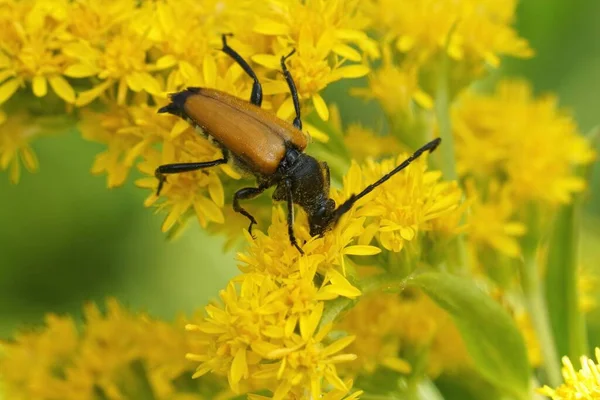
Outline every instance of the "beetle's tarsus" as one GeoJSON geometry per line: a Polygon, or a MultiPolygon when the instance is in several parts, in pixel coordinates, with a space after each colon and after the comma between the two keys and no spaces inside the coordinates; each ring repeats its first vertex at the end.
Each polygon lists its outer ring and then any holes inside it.
{"type": "Polygon", "coordinates": [[[254,238],[255,241],[256,237],[252,232],[252,229],[253,225],[257,225],[257,221],[252,217],[251,216],[250,221],[251,221],[249,227],[248,226],[248,231],[252,238],[253,240],[254,238]]]}
{"type": "Polygon", "coordinates": [[[166,176],[158,171],[158,168],[155,173],[155,176],[158,180],[158,184],[156,192],[156,197],[160,196],[160,194],[163,188],[164,184],[167,180],[166,176]]]}

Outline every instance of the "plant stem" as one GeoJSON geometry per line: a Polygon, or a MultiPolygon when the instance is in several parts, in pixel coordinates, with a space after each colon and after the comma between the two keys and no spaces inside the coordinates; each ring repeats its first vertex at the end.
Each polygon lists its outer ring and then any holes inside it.
{"type": "Polygon", "coordinates": [[[549,385],[556,387],[561,384],[560,363],[555,344],[551,328],[546,300],[539,275],[538,267],[534,251],[526,251],[524,257],[524,262],[522,270],[522,285],[529,314],[542,352],[543,366],[546,373],[549,385]]]}
{"type": "Polygon", "coordinates": [[[442,140],[442,144],[438,150],[441,157],[441,168],[446,180],[457,180],[456,161],[454,151],[454,143],[452,133],[450,115],[449,111],[450,107],[450,102],[448,74],[449,61],[447,55],[443,55],[440,61],[440,67],[438,72],[435,105],[435,111],[437,119],[439,134],[442,140]]]}
{"type": "MultiPolygon", "coordinates": [[[[449,60],[447,54],[444,53],[440,62],[440,67],[438,72],[435,105],[435,110],[440,138],[442,139],[442,143],[438,150],[441,160],[440,166],[445,179],[450,181],[459,179],[456,169],[456,161],[450,114],[449,71],[449,60]]],[[[457,267],[453,272],[468,271],[469,267],[467,264],[468,258],[464,235],[462,234],[456,238],[457,252],[457,267]]],[[[464,224],[464,216],[462,222],[464,224]]]]}

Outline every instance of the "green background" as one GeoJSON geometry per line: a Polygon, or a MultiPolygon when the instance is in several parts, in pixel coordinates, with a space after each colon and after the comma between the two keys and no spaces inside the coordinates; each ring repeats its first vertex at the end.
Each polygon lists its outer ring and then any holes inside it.
{"type": "MultiPolygon", "coordinates": [[[[169,242],[159,229],[164,217],[141,205],[147,192],[135,188],[131,182],[121,189],[106,190],[106,176],[92,176],[89,172],[94,156],[104,149],[101,145],[84,141],[75,131],[63,135],[41,138],[33,143],[42,169],[36,174],[24,173],[18,186],[9,185],[7,172],[0,175],[0,337],[10,337],[14,329],[39,323],[46,312],[81,314],[81,304],[90,300],[100,302],[108,296],[116,296],[123,304],[135,310],[144,310],[156,316],[170,319],[178,312],[188,313],[206,303],[236,273],[234,253],[224,254],[216,250],[224,244],[221,238],[207,236],[194,220],[181,237],[169,242]]],[[[537,92],[557,92],[562,105],[573,113],[584,133],[600,122],[600,26],[596,23],[600,10],[600,2],[587,0],[567,1],[526,0],[519,7],[517,28],[521,35],[529,40],[538,55],[532,60],[506,60],[501,73],[506,76],[524,76],[532,82],[537,92]]],[[[600,166],[595,166],[594,180],[584,214],[583,261],[585,267],[598,272],[600,203],[600,166]]],[[[590,314],[590,338],[599,338],[600,311],[590,314]]],[[[329,94],[329,99],[336,100],[335,88],[329,94]]]]}

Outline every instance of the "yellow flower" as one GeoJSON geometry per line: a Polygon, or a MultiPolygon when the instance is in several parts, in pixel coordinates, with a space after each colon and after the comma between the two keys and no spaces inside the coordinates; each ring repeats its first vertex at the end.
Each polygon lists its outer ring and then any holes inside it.
{"type": "Polygon", "coordinates": [[[452,116],[456,145],[458,171],[460,175],[487,179],[495,177],[505,182],[517,202],[538,201],[552,205],[570,202],[572,194],[582,191],[586,181],[572,173],[572,166],[588,164],[596,157],[589,143],[579,134],[572,117],[557,109],[556,99],[551,95],[537,99],[533,98],[529,86],[521,81],[504,81],[499,84],[494,95],[483,95],[470,92],[463,96],[453,110],[452,116]]]}
{"type": "Polygon", "coordinates": [[[349,332],[356,337],[355,341],[349,346],[348,350],[357,355],[357,359],[345,367],[351,369],[355,375],[359,373],[370,375],[382,366],[402,374],[410,373],[411,369],[410,364],[400,357],[401,343],[401,338],[397,327],[397,323],[402,314],[402,310],[399,295],[378,293],[360,299],[359,303],[347,313],[335,327],[349,332]]]}
{"type": "Polygon", "coordinates": [[[372,0],[367,7],[374,28],[382,33],[387,40],[393,40],[398,50],[419,64],[430,61],[441,52],[447,50],[448,55],[455,60],[467,60],[483,61],[496,68],[499,64],[499,56],[506,55],[521,57],[529,57],[533,54],[526,40],[519,37],[510,26],[513,22],[516,6],[516,0],[505,1],[501,0],[494,0],[483,2],[476,0],[457,1],[449,0],[372,0]]]}
{"type": "MultiPolygon", "coordinates": [[[[185,359],[185,351],[189,346],[182,323],[170,324],[153,320],[144,315],[134,315],[126,311],[114,299],[108,299],[106,315],[102,314],[95,305],[85,307],[85,324],[79,332],[72,319],[50,315],[46,317],[46,327],[39,331],[17,335],[15,342],[1,343],[0,370],[3,386],[11,398],[50,400],[56,399],[77,400],[95,399],[98,395],[113,400],[124,398],[144,398],[148,396],[143,390],[151,390],[156,399],[171,399],[184,393],[176,381],[181,377],[191,373],[193,364],[185,359]]],[[[200,400],[200,396],[187,397],[200,400]]]]}
{"type": "Polygon", "coordinates": [[[430,95],[421,89],[419,85],[419,72],[417,64],[405,63],[399,65],[395,63],[391,50],[388,45],[384,45],[382,50],[383,56],[383,63],[381,67],[369,75],[369,88],[356,88],[351,90],[351,93],[367,99],[375,99],[379,101],[386,112],[390,116],[394,116],[400,113],[409,113],[413,102],[426,109],[431,109],[433,106],[433,100],[430,95]]]}
{"type": "Polygon", "coordinates": [[[159,94],[162,88],[158,80],[150,72],[166,68],[162,65],[148,62],[148,53],[152,45],[150,41],[137,35],[133,32],[125,30],[121,33],[110,37],[98,49],[91,43],[82,41],[65,46],[63,52],[78,61],[65,72],[69,76],[75,78],[97,78],[101,81],[91,88],[80,93],[76,101],[76,105],[85,106],[111,88],[116,85],[116,103],[122,106],[126,102],[128,91],[139,92],[144,91],[151,94],[159,94]]]}
{"type": "MultiPolygon", "coordinates": [[[[358,1],[323,0],[295,1],[269,0],[271,12],[256,22],[255,31],[265,35],[273,36],[273,48],[275,55],[267,54],[258,54],[252,57],[253,61],[273,70],[281,71],[280,58],[294,48],[298,53],[287,62],[297,87],[300,99],[312,99],[312,104],[322,120],[329,120],[329,108],[319,93],[329,84],[344,78],[355,78],[363,76],[369,72],[369,68],[362,64],[357,64],[362,61],[364,53],[371,57],[378,57],[378,51],[373,40],[363,32],[365,21],[359,13],[358,1]],[[351,46],[359,46],[360,52],[351,46]]],[[[293,104],[286,81],[281,80],[265,83],[265,94],[285,94],[286,98],[277,109],[277,115],[284,120],[293,114],[293,104]]]]}
{"type": "Polygon", "coordinates": [[[562,374],[564,379],[564,383],[555,389],[545,386],[537,390],[537,392],[546,396],[550,397],[554,400],[569,400],[573,399],[594,400],[600,398],[600,348],[595,348],[596,362],[586,356],[580,357],[581,369],[576,371],[570,359],[566,356],[562,358],[562,374]]]}
{"type": "MultiPolygon", "coordinates": [[[[360,202],[355,211],[355,217],[368,217],[367,224],[358,244],[368,244],[375,234],[382,246],[388,250],[398,252],[402,250],[407,242],[417,246],[419,234],[435,229],[434,220],[458,211],[462,193],[455,182],[441,182],[441,171],[427,171],[426,156],[421,158],[369,194],[367,199],[360,202]]],[[[406,159],[407,154],[401,154],[395,159],[386,159],[379,163],[369,160],[362,168],[354,162],[344,180],[344,193],[348,196],[352,193],[357,193],[368,184],[374,182],[406,159]]]]}
{"type": "Polygon", "coordinates": [[[10,169],[9,174],[12,183],[18,183],[20,176],[20,159],[28,171],[33,172],[37,171],[38,167],[38,161],[34,152],[29,143],[36,136],[40,133],[40,129],[33,121],[31,116],[25,112],[13,113],[9,118],[5,113],[0,110],[0,170],[10,169]]]}
{"type": "Polygon", "coordinates": [[[207,316],[197,323],[188,325],[187,329],[194,332],[194,340],[198,345],[194,353],[188,354],[189,359],[200,363],[194,377],[199,377],[210,371],[227,376],[232,390],[238,393],[254,380],[265,381],[263,386],[272,390],[276,398],[283,398],[289,391],[312,386],[313,393],[321,393],[321,382],[323,378],[339,389],[349,390],[337,375],[333,363],[347,360],[351,356],[333,355],[347,346],[346,341],[339,340],[325,347],[322,343],[329,330],[325,328],[315,334],[323,313],[324,299],[331,299],[339,296],[326,288],[337,286],[335,281],[318,288],[314,286],[315,268],[300,262],[302,269],[286,279],[260,273],[246,273],[235,279],[219,294],[224,306],[213,304],[205,308],[207,316]]]}
{"type": "Polygon", "coordinates": [[[368,158],[377,158],[386,155],[396,154],[400,152],[401,147],[397,140],[391,136],[378,136],[369,129],[364,127],[359,124],[351,124],[346,130],[344,141],[353,159],[362,162],[368,158]]]}
{"type": "Polygon", "coordinates": [[[521,251],[518,239],[526,233],[526,226],[522,223],[514,220],[514,202],[506,188],[501,188],[496,181],[492,181],[487,192],[488,201],[483,201],[480,194],[475,191],[471,182],[467,182],[467,191],[470,205],[467,232],[473,248],[481,250],[481,244],[488,246],[507,256],[515,258],[521,256],[521,251]]]}
{"type": "Polygon", "coordinates": [[[287,221],[282,209],[274,208],[272,224],[268,229],[268,236],[257,231],[257,238],[253,240],[249,239],[250,245],[246,254],[238,254],[238,259],[244,263],[239,268],[245,272],[258,271],[263,272],[276,276],[288,276],[300,270],[304,263],[308,263],[310,269],[316,266],[317,271],[323,276],[327,277],[326,281],[333,280],[347,289],[348,297],[357,297],[361,292],[345,280],[345,255],[371,255],[379,253],[380,249],[374,246],[357,244],[357,239],[364,231],[363,224],[365,218],[353,218],[352,210],[329,232],[322,237],[310,237],[304,212],[300,209],[296,216],[296,221],[294,225],[295,234],[300,243],[306,242],[302,247],[307,257],[301,257],[297,249],[289,244],[287,221]]]}
{"type": "Polygon", "coordinates": [[[68,57],[61,51],[64,45],[70,41],[69,37],[66,33],[66,28],[69,2],[65,0],[46,0],[40,1],[4,2],[0,5],[0,105],[9,99],[18,89],[26,84],[31,85],[34,96],[43,97],[48,94],[48,83],[56,94],[67,103],[73,103],[75,99],[75,92],[71,85],[64,77],[66,69],[71,63],[68,57]]]}

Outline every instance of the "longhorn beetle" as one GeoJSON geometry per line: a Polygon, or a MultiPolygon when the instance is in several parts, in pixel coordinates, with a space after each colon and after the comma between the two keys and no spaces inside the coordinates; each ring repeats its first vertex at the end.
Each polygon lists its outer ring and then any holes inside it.
{"type": "Polygon", "coordinates": [[[295,113],[293,123],[282,120],[261,108],[262,98],[262,87],[255,73],[247,62],[227,44],[227,38],[231,34],[223,34],[222,39],[222,51],[232,58],[254,82],[249,102],[218,90],[196,87],[191,87],[170,95],[171,102],[157,111],[161,113],[170,113],[183,118],[205,135],[222,150],[222,158],[205,162],[168,164],[159,166],[154,173],[158,180],[157,196],[159,195],[168,174],[182,173],[220,165],[232,160],[236,166],[255,175],[258,187],[242,188],[235,193],[233,199],[233,209],[250,219],[249,233],[256,222],[255,218],[240,205],[240,200],[254,198],[269,187],[276,186],[272,198],[277,201],[286,200],[289,241],[303,254],[296,240],[293,229],[294,213],[293,204],[299,204],[307,214],[311,236],[322,235],[336,224],[342,215],[350,210],[357,201],[385,182],[427,151],[434,151],[442,139],[437,138],[424,145],[402,163],[358,194],[354,194],[337,208],[334,200],[329,197],[330,175],[327,163],[319,161],[303,152],[307,144],[306,136],[302,131],[299,97],[294,81],[286,65],[286,60],[294,54],[295,50],[280,59],[282,72],[292,96],[295,113]]]}

